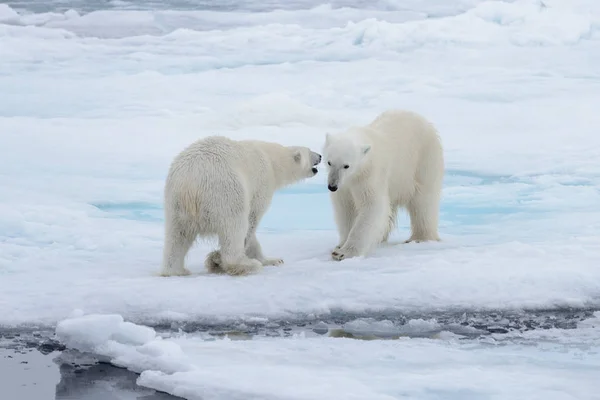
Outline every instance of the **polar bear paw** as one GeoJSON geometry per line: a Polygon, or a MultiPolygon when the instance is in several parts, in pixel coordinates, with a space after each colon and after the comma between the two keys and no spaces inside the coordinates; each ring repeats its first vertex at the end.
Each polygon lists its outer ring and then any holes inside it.
{"type": "Polygon", "coordinates": [[[412,236],[404,242],[406,244],[414,242],[417,243],[422,243],[432,241],[441,241],[441,239],[437,236],[432,235],[430,236],[412,236]]]}
{"type": "MultiPolygon", "coordinates": [[[[205,268],[211,273],[215,273],[222,274],[226,272],[223,268],[221,254],[219,250],[216,250],[209,253],[206,258],[205,263],[205,268]]],[[[284,260],[280,258],[267,258],[259,261],[262,266],[279,266],[284,264],[284,260]]],[[[254,259],[249,259],[248,266],[249,264],[250,269],[255,269],[257,265],[254,259]]]]}
{"type": "Polygon", "coordinates": [[[263,266],[261,262],[255,259],[246,258],[238,261],[238,262],[230,264],[221,264],[221,267],[225,273],[234,276],[240,276],[252,274],[258,272],[263,266]]]}
{"type": "Polygon", "coordinates": [[[160,272],[160,276],[163,277],[183,276],[187,276],[191,275],[191,272],[186,268],[181,268],[183,269],[175,270],[163,270],[160,272]]]}
{"type": "Polygon", "coordinates": [[[220,251],[216,250],[211,252],[207,256],[205,260],[205,267],[209,273],[216,273],[220,274],[225,273],[221,266],[222,262],[220,251]]]}
{"type": "Polygon", "coordinates": [[[357,255],[357,252],[350,248],[342,248],[336,247],[332,253],[331,252],[332,258],[333,260],[337,261],[341,261],[348,258],[351,258],[357,255]]]}
{"type": "Polygon", "coordinates": [[[259,260],[243,257],[233,263],[227,264],[223,262],[222,254],[218,249],[208,254],[205,261],[205,266],[210,273],[224,274],[233,275],[231,276],[248,275],[257,272],[264,266],[259,260]]]}
{"type": "Polygon", "coordinates": [[[344,260],[348,258],[357,257],[362,254],[353,246],[349,246],[346,245],[342,246],[336,246],[331,253],[331,257],[336,261],[340,261],[344,260]]]}
{"type": "Polygon", "coordinates": [[[284,262],[284,260],[279,258],[268,258],[263,260],[262,261],[262,265],[265,266],[278,266],[283,264],[284,262]]]}
{"type": "Polygon", "coordinates": [[[346,258],[346,255],[340,250],[342,249],[336,249],[331,253],[332,257],[332,259],[336,261],[340,261],[346,258]]]}

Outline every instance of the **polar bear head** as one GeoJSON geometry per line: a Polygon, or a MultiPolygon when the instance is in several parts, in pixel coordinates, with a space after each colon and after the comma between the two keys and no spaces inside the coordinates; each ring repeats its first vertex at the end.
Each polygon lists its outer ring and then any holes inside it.
{"type": "Polygon", "coordinates": [[[335,192],[347,182],[349,177],[353,176],[356,172],[360,170],[371,148],[370,144],[366,143],[360,139],[362,135],[354,130],[351,130],[346,132],[334,135],[327,133],[323,153],[329,170],[328,177],[328,188],[331,192],[335,192]]]}
{"type": "Polygon", "coordinates": [[[310,148],[301,146],[289,146],[288,149],[290,151],[293,162],[292,175],[291,180],[295,181],[315,176],[318,172],[317,166],[321,161],[321,155],[310,150],[310,148]]]}

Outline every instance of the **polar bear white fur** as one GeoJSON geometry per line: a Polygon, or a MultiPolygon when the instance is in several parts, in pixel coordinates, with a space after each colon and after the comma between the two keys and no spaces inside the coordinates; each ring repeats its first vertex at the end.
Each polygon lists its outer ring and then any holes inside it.
{"type": "Polygon", "coordinates": [[[351,128],[344,132],[326,135],[323,154],[328,166],[328,184],[339,234],[339,243],[332,253],[332,259],[337,260],[366,255],[375,245],[387,241],[391,230],[395,227],[398,209],[404,206],[408,211],[411,223],[411,237],[405,242],[439,241],[438,229],[439,209],[444,171],[444,159],[442,146],[436,130],[432,124],[416,113],[400,110],[390,110],[384,112],[367,126],[351,128]]]}
{"type": "Polygon", "coordinates": [[[191,246],[197,237],[218,236],[220,250],[211,252],[206,258],[205,265],[210,272],[225,272],[231,275],[242,275],[255,272],[265,265],[280,265],[284,260],[266,258],[256,237],[257,226],[270,205],[274,193],[277,189],[315,175],[322,156],[305,147],[295,146],[288,147],[274,143],[252,140],[235,141],[221,136],[212,136],[197,141],[186,148],[172,162],[165,185],[165,234],[162,276],[178,276],[191,274],[184,266],[184,260],[191,246]]]}

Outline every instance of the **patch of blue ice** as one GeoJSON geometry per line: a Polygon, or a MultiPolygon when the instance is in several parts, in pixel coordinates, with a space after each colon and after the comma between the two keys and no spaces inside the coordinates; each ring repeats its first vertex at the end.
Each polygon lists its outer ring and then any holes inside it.
{"type": "MultiPolygon", "coordinates": [[[[447,170],[445,178],[445,189],[484,189],[493,186],[502,191],[502,186],[519,185],[514,196],[508,199],[498,199],[486,201],[486,197],[477,192],[471,198],[468,191],[465,195],[443,196],[440,214],[440,223],[452,229],[462,226],[482,225],[503,217],[531,218],[545,211],[538,210],[532,202],[540,189],[527,178],[521,178],[505,175],[481,174],[469,171],[457,170],[447,170]]],[[[291,186],[277,192],[274,197],[270,209],[263,218],[259,230],[263,232],[284,232],[292,230],[335,230],[333,210],[325,184],[300,184],[291,186]]],[[[142,202],[105,202],[91,204],[106,213],[108,217],[162,223],[164,219],[162,204],[157,204],[142,202]]],[[[399,229],[407,229],[409,220],[405,212],[399,215],[399,229]]],[[[575,181],[567,184],[581,185],[587,182],[575,181]]]]}
{"type": "Polygon", "coordinates": [[[132,220],[152,222],[161,222],[164,220],[163,209],[163,205],[143,202],[104,202],[102,203],[92,203],[91,205],[107,213],[111,217],[123,218],[132,220]]]}

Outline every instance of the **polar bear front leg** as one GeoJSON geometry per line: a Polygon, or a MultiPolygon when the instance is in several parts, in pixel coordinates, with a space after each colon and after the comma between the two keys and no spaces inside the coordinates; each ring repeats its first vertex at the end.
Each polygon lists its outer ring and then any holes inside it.
{"type": "Polygon", "coordinates": [[[246,239],[246,254],[249,258],[257,260],[261,262],[263,266],[276,266],[280,265],[284,263],[283,259],[277,258],[267,258],[263,255],[261,246],[257,239],[255,231],[246,239]]]}
{"type": "Polygon", "coordinates": [[[385,231],[388,223],[390,211],[389,206],[389,202],[387,198],[374,200],[368,204],[364,204],[362,208],[359,208],[353,225],[346,241],[339,249],[332,252],[332,258],[338,261],[366,254],[374,244],[378,242],[385,231]]]}
{"type": "Polygon", "coordinates": [[[338,250],[343,246],[347,239],[356,217],[356,212],[355,205],[350,192],[345,190],[341,190],[330,195],[334,212],[334,217],[339,236],[339,244],[334,248],[334,252],[338,250]]]}
{"type": "Polygon", "coordinates": [[[282,264],[285,262],[280,258],[266,258],[262,252],[262,248],[256,236],[257,227],[260,221],[260,217],[255,213],[251,213],[249,220],[249,228],[247,236],[245,242],[245,250],[246,254],[249,258],[259,260],[263,266],[277,266],[282,264]]]}

